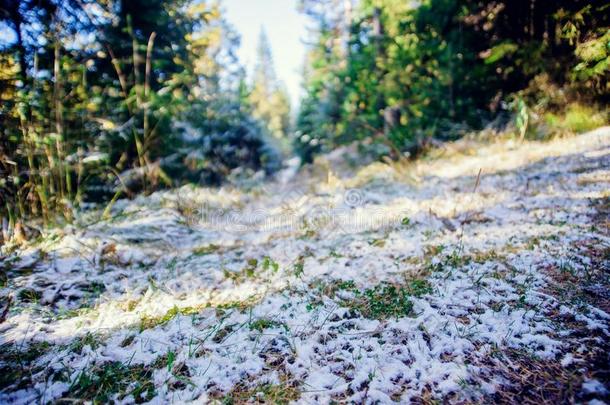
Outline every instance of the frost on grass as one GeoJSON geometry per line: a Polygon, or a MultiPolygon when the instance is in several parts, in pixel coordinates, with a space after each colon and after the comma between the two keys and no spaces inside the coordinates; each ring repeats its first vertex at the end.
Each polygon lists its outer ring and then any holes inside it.
{"type": "Polygon", "coordinates": [[[608,400],[608,315],[610,133],[604,129],[589,134],[544,144],[488,145],[479,156],[456,156],[415,165],[407,179],[400,168],[374,164],[353,173],[337,168],[339,175],[314,173],[286,184],[263,184],[250,190],[185,188],[117,202],[109,219],[99,221],[99,212],[83,212],[75,225],[50,232],[36,242],[9,252],[7,246],[1,260],[3,308],[10,304],[6,321],[0,324],[0,403],[46,402],[72,398],[94,401],[149,402],[325,402],[387,403],[420,400],[537,402],[552,399],[558,402],[608,400]]]}

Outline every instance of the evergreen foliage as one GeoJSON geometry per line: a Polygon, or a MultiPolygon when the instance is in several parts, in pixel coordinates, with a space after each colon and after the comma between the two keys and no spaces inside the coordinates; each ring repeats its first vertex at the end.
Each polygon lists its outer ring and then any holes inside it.
{"type": "Polygon", "coordinates": [[[316,2],[304,0],[301,8],[315,22],[306,73],[306,94],[299,112],[294,146],[306,162],[315,154],[355,140],[378,145],[383,153],[396,157],[405,152],[417,153],[432,136],[442,140],[458,137],[467,130],[479,128],[523,104],[535,106],[543,102],[545,111],[558,112],[569,100],[602,104],[608,102],[608,48],[608,5],[599,1],[569,1],[537,2],[533,0],[501,1],[451,0],[425,0],[417,3],[397,0],[364,0],[357,2],[330,0],[316,2]],[[567,98],[549,98],[549,87],[562,89],[567,98]]]}
{"type": "Polygon", "coordinates": [[[12,224],[19,218],[42,215],[47,220],[57,211],[69,217],[72,206],[87,201],[102,201],[192,180],[217,183],[236,167],[269,172],[277,169],[279,156],[265,139],[265,125],[258,122],[238,83],[243,81],[243,71],[234,54],[240,40],[227,23],[217,3],[188,0],[166,1],[86,1],[58,0],[20,1],[8,0],[0,5],[0,22],[12,35],[0,40],[0,121],[0,209],[12,224]]]}
{"type": "Polygon", "coordinates": [[[252,85],[249,94],[248,100],[252,107],[253,116],[262,122],[268,132],[275,140],[277,144],[285,145],[290,131],[290,104],[288,95],[285,89],[276,76],[270,44],[265,31],[261,30],[257,52],[257,58],[252,85]]]}

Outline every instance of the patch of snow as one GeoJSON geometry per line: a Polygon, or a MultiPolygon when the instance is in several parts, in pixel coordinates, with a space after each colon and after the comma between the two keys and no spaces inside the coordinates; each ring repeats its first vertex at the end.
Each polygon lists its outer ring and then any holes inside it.
{"type": "MultiPolygon", "coordinates": [[[[554,316],[572,317],[593,333],[608,337],[610,316],[601,309],[562,301],[549,292],[552,271],[562,268],[581,273],[592,264],[587,254],[573,248],[593,239],[601,246],[610,246],[608,235],[590,228],[591,200],[607,198],[607,185],[600,184],[609,174],[610,134],[608,130],[547,143],[488,149],[477,156],[421,163],[415,168],[420,182],[411,184],[388,166],[376,163],[344,179],[327,174],[320,180],[303,181],[285,172],[290,181],[265,184],[248,192],[229,187],[214,189],[186,186],[115,203],[109,220],[95,220],[94,211],[81,215],[88,225],[58,231],[35,246],[16,252],[17,263],[1,295],[15,295],[17,303],[0,329],[0,344],[50,342],[52,349],[36,361],[38,368],[29,387],[0,392],[0,403],[26,403],[61,399],[81,372],[112,361],[155,368],[152,377],[157,393],[151,403],[211,401],[239,388],[293,382],[301,393],[300,402],[409,402],[427,392],[433,397],[475,401],[502,388],[502,379],[481,379],[491,350],[516,349],[571,368],[575,358],[567,351],[570,329],[557,330],[554,316]],[[329,283],[350,280],[361,292],[382,282],[400,285],[419,278],[426,278],[432,291],[412,298],[413,314],[399,318],[367,319],[348,305],[359,297],[352,291],[327,292],[329,283]],[[166,364],[155,363],[169,352],[190,371],[182,388],[171,388],[176,378],[166,364]],[[25,288],[43,293],[38,301],[27,302],[17,297],[25,288]],[[98,343],[75,351],[69,344],[88,335],[98,343]],[[48,369],[67,373],[70,383],[49,377],[48,369]],[[277,264],[278,270],[262,268],[265,257],[277,264]],[[483,170],[478,189],[473,192],[479,168],[483,170]],[[261,331],[254,327],[256,320],[267,320],[261,331]],[[247,272],[255,258],[254,275],[247,272]]],[[[600,383],[591,379],[582,388],[587,392],[601,393],[600,383]]],[[[118,402],[134,403],[134,396],[127,396],[118,402]]]]}

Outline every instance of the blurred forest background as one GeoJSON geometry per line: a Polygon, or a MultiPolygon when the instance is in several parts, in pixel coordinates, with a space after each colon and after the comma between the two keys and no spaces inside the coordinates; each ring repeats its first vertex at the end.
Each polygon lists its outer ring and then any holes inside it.
{"type": "Polygon", "coordinates": [[[485,128],[510,132],[516,139],[549,137],[557,134],[581,132],[607,123],[610,88],[610,4],[604,1],[468,0],[301,0],[300,9],[311,21],[307,40],[308,53],[303,72],[304,95],[299,106],[290,107],[288,95],[274,73],[272,53],[263,31],[259,40],[258,61],[252,77],[247,77],[235,54],[240,39],[223,14],[222,4],[198,0],[163,1],[159,0],[1,0],[0,9],[0,211],[5,235],[24,219],[39,218],[48,223],[59,217],[71,218],[74,207],[114,200],[190,182],[214,186],[236,177],[272,176],[293,153],[305,164],[339,146],[357,142],[361,152],[375,159],[414,159],[432,145],[485,128]]]}

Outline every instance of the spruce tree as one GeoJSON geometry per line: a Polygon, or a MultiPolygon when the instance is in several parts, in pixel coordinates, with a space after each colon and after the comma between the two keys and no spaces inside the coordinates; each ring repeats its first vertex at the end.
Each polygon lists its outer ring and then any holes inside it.
{"type": "Polygon", "coordinates": [[[290,131],[290,104],[288,95],[283,85],[276,76],[272,54],[271,47],[264,29],[261,29],[257,51],[257,58],[254,70],[249,100],[251,104],[254,117],[260,120],[271,136],[275,138],[282,147],[284,147],[290,131]]]}

